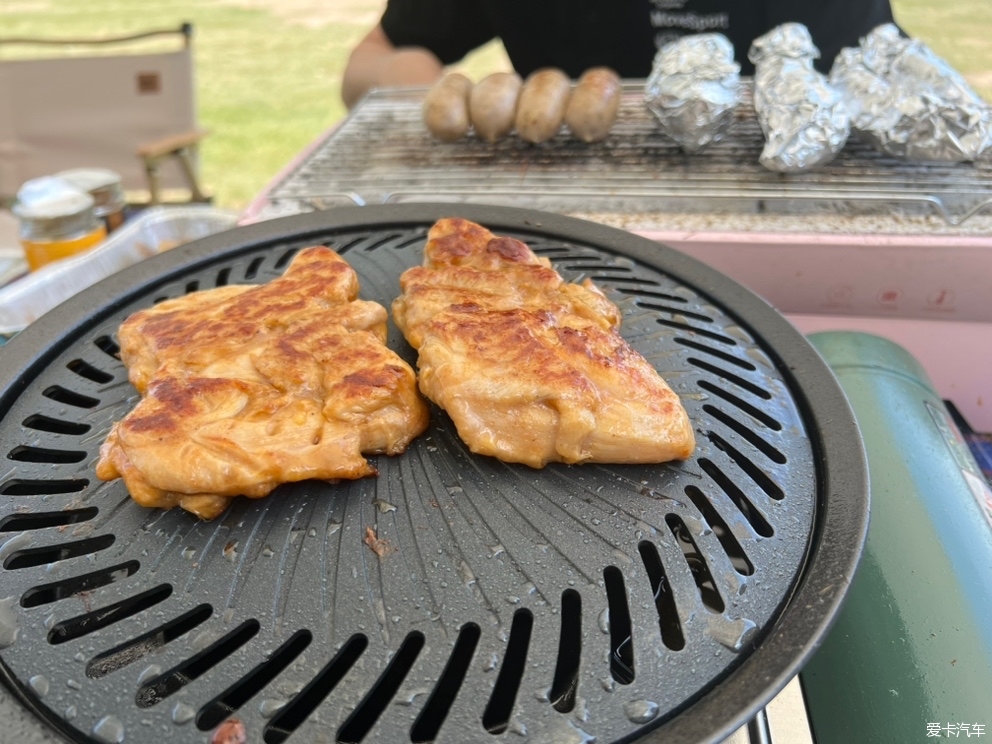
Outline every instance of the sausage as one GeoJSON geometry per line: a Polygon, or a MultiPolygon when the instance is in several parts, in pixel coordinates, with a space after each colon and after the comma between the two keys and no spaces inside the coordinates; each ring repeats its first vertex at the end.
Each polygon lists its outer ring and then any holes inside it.
{"type": "Polygon", "coordinates": [[[586,142],[596,142],[606,138],[616,120],[621,98],[621,81],[617,73],[606,67],[596,67],[588,70],[581,76],[571,96],[565,116],[565,122],[575,137],[586,142]]]}
{"type": "Polygon", "coordinates": [[[516,115],[516,129],[519,136],[526,141],[537,144],[550,139],[558,133],[564,118],[571,91],[571,81],[563,71],[555,68],[545,68],[536,71],[529,76],[522,89],[516,115]]]}
{"type": "Polygon", "coordinates": [[[469,100],[469,109],[471,121],[477,135],[486,142],[493,143],[509,133],[513,128],[519,93],[522,83],[521,78],[515,73],[499,72],[491,74],[475,85],[471,92],[469,100]]]}
{"type": "Polygon", "coordinates": [[[435,83],[425,96],[422,109],[424,122],[430,133],[437,139],[443,142],[453,142],[464,136],[470,127],[469,110],[469,96],[473,84],[467,77],[459,73],[452,73],[445,76],[435,83]]]}

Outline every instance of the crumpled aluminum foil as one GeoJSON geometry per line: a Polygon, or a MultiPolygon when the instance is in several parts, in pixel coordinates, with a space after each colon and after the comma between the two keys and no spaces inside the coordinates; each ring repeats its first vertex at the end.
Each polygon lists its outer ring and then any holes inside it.
{"type": "Polygon", "coordinates": [[[686,36],[666,45],[657,53],[645,89],[645,104],[658,120],[661,129],[687,151],[694,153],[723,138],[729,129],[740,97],[740,66],[734,60],[733,45],[724,35],[713,33],[686,36]]]}
{"type": "Polygon", "coordinates": [[[904,38],[894,24],[886,24],[878,27],[861,40],[861,47],[843,49],[835,60],[830,76],[831,83],[841,90],[852,116],[852,127],[859,136],[883,151],[896,157],[926,161],[955,162],[973,160],[992,145],[992,108],[973,91],[961,75],[920,41],[904,38]]]}
{"type": "Polygon", "coordinates": [[[797,23],[785,23],[752,42],[748,57],[756,66],[754,82],[754,105],[766,142],[759,159],[763,166],[775,171],[794,172],[807,170],[829,162],[844,145],[850,130],[850,118],[839,91],[829,84],[827,78],[812,67],[819,54],[806,27],[797,23]]]}

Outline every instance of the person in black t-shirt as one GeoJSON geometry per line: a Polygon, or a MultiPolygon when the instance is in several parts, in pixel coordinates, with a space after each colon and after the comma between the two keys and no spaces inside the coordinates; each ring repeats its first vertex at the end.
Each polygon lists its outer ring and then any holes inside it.
{"type": "Polygon", "coordinates": [[[625,77],[647,77],[656,51],[666,43],[686,33],[719,32],[730,38],[744,75],[754,72],[746,56],[752,40],[783,22],[794,21],[806,24],[822,54],[817,67],[825,73],[842,47],[856,45],[861,37],[878,25],[894,21],[888,0],[389,0],[380,22],[353,50],[343,77],[342,96],[349,108],[369,89],[376,86],[429,84],[442,74],[443,66],[457,62],[470,51],[499,36],[516,71],[522,76],[542,67],[556,66],[575,78],[592,66],[606,65],[625,77]]]}

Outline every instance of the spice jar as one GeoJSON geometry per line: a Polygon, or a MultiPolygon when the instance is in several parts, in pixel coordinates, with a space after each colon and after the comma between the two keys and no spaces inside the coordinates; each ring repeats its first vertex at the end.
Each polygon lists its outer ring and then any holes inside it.
{"type": "Polygon", "coordinates": [[[58,178],[44,177],[26,182],[19,191],[13,212],[19,219],[19,237],[30,269],[35,270],[48,263],[68,257],[86,250],[100,243],[106,236],[106,229],[95,213],[93,198],[87,193],[58,178]]]}
{"type": "Polygon", "coordinates": [[[55,176],[88,193],[94,200],[95,215],[103,221],[107,234],[123,225],[126,204],[120,175],[112,170],[97,168],[81,168],[59,172],[55,176]]]}

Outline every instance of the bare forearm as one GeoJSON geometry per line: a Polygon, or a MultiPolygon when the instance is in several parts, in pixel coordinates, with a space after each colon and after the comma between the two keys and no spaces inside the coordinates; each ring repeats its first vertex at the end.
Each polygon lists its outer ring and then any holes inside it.
{"type": "Polygon", "coordinates": [[[347,107],[351,108],[367,91],[375,87],[407,85],[424,85],[433,83],[442,73],[443,67],[439,59],[428,50],[417,47],[395,48],[377,38],[367,38],[356,47],[351,56],[342,80],[342,97],[347,107]]]}

